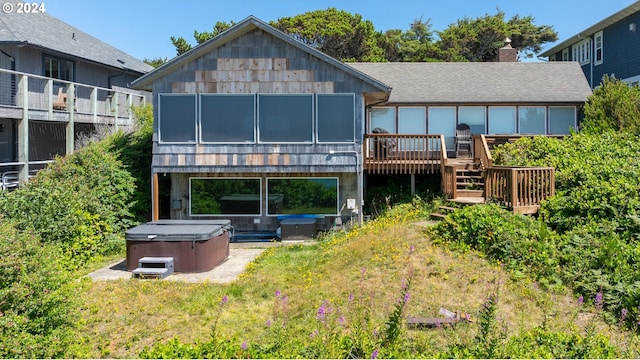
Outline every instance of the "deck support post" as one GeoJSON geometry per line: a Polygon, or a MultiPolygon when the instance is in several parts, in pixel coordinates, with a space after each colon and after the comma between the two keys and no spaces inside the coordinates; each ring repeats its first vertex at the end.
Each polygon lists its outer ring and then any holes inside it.
{"type": "Polygon", "coordinates": [[[416,183],[415,173],[412,173],[411,176],[411,196],[412,198],[415,196],[416,192],[416,183]]]}
{"type": "Polygon", "coordinates": [[[158,173],[152,173],[152,182],[151,186],[152,194],[152,221],[156,221],[159,220],[159,190],[158,173]]]}
{"type": "Polygon", "coordinates": [[[19,183],[23,184],[28,181],[29,169],[29,115],[28,92],[28,86],[29,80],[27,75],[18,75],[18,88],[17,105],[22,108],[22,118],[18,123],[18,160],[21,164],[19,168],[19,183]]]}

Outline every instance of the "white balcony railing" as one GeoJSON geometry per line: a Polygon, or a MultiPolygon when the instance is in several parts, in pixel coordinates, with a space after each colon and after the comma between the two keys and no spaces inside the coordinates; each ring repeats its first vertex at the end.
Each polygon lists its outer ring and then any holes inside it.
{"type": "Polygon", "coordinates": [[[126,126],[132,124],[132,118],[131,107],[140,105],[145,103],[145,96],[139,93],[110,89],[14,71],[4,69],[0,69],[0,109],[14,109],[18,110],[27,109],[29,119],[42,120],[64,121],[66,114],[74,113],[74,121],[78,122],[111,124],[117,126],[126,126]]]}

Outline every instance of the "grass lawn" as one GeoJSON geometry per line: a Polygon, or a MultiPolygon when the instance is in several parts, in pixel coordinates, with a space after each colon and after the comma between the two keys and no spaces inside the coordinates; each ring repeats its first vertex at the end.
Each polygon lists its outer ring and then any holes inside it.
{"type": "MultiPolygon", "coordinates": [[[[544,324],[550,330],[579,331],[590,323],[615,343],[625,342],[626,335],[615,327],[603,324],[570,294],[553,294],[539,288],[536,284],[521,277],[516,281],[497,264],[472,253],[461,254],[433,244],[424,232],[425,224],[418,222],[414,212],[373,220],[360,228],[326,237],[316,245],[289,245],[270,248],[248,267],[240,279],[231,284],[190,284],[165,281],[137,281],[133,280],[94,282],[83,278],[78,295],[83,304],[74,342],[67,357],[102,357],[135,358],[145,348],[177,338],[183,343],[203,342],[208,340],[214,326],[217,335],[229,340],[232,346],[271,346],[297,338],[301,344],[318,342],[337,328],[384,333],[386,324],[399,301],[407,300],[401,323],[408,317],[438,317],[438,308],[470,313],[476,320],[488,296],[498,294],[497,318],[506,334],[515,334],[544,324]]],[[[479,329],[476,322],[443,329],[402,330],[412,347],[410,354],[431,357],[453,343],[471,341],[479,329]]],[[[299,357],[310,357],[301,350],[299,357]]]]}

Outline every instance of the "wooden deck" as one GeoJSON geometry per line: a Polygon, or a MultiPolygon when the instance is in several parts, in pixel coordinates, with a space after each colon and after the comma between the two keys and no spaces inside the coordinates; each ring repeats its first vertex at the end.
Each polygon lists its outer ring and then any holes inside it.
{"type": "Polygon", "coordinates": [[[554,169],[547,167],[494,167],[490,149],[497,144],[516,140],[529,135],[474,135],[473,157],[448,158],[443,136],[430,134],[416,135],[390,134],[365,134],[363,167],[369,174],[433,174],[440,173],[442,177],[442,192],[452,201],[463,204],[476,204],[491,201],[506,207],[517,213],[532,214],[538,211],[542,202],[555,194],[555,186],[554,169]]]}

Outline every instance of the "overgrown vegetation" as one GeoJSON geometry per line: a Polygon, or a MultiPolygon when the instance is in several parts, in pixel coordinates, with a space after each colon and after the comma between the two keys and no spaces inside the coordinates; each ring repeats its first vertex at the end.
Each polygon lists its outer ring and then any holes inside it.
{"type": "Polygon", "coordinates": [[[59,250],[56,246],[44,243],[35,235],[17,231],[7,220],[0,216],[0,358],[40,358],[63,357],[69,338],[69,332],[78,314],[76,306],[73,302],[69,274],[58,261],[59,250]]]}
{"type": "MultiPolygon", "coordinates": [[[[27,184],[12,192],[0,191],[0,358],[42,358],[63,357],[73,336],[72,331],[78,315],[76,285],[72,280],[85,265],[103,256],[122,252],[124,247],[123,232],[135,223],[131,209],[134,202],[135,180],[119,159],[115,148],[128,139],[120,148],[128,161],[139,166],[136,175],[141,175],[144,165],[136,161],[142,158],[150,158],[150,134],[147,147],[145,136],[150,133],[150,121],[141,133],[131,134],[116,133],[100,141],[95,141],[65,157],[58,157],[27,184]]],[[[148,171],[139,179],[148,179],[148,171]]]]}
{"type": "MultiPolygon", "coordinates": [[[[632,325],[638,322],[638,308],[640,304],[640,269],[638,244],[640,228],[640,141],[636,135],[625,132],[613,132],[608,130],[602,133],[578,133],[561,140],[542,137],[524,138],[513,144],[506,144],[494,151],[496,163],[513,166],[553,166],[556,170],[556,196],[543,203],[538,221],[509,214],[491,206],[486,206],[460,211],[435,228],[435,233],[443,239],[484,251],[490,256],[521,272],[534,275],[542,284],[555,285],[563,284],[589,299],[593,299],[600,294],[605,317],[612,323],[618,322],[623,314],[625,323],[632,325]]],[[[603,128],[597,119],[590,118],[592,129],[603,128]]]]}
{"type": "Polygon", "coordinates": [[[600,134],[609,131],[621,131],[633,134],[640,135],[640,87],[636,84],[630,86],[628,83],[605,74],[602,82],[599,87],[595,89],[593,94],[585,105],[584,108],[585,119],[581,126],[581,131],[592,134],[600,134]]]}
{"type": "MultiPolygon", "coordinates": [[[[188,297],[208,304],[207,316],[211,327],[210,336],[190,341],[176,337],[155,343],[141,352],[143,358],[452,358],[569,357],[602,358],[636,356],[632,346],[615,346],[594,319],[585,327],[571,321],[587,309],[570,298],[545,292],[523,279],[502,281],[504,275],[500,269],[469,253],[463,258],[435,246],[411,223],[423,217],[428,208],[422,203],[399,206],[367,225],[328,236],[320,246],[293,246],[272,248],[251,264],[241,280],[228,287],[216,286],[193,289],[188,297]],[[461,323],[454,327],[441,327],[430,330],[410,329],[405,324],[407,316],[432,317],[440,306],[472,312],[473,324],[461,323]],[[464,292],[455,287],[464,282],[464,292]]],[[[154,291],[152,286],[145,286],[146,291],[154,291]]]]}
{"type": "Polygon", "coordinates": [[[6,218],[11,220],[20,231],[33,230],[44,242],[59,246],[62,252],[61,262],[69,269],[75,269],[89,261],[93,257],[110,253],[118,250],[122,247],[121,233],[132,225],[132,215],[130,211],[132,196],[135,189],[134,180],[111,150],[108,142],[95,142],[65,157],[58,157],[27,184],[12,192],[0,192],[0,211],[6,218]]]}

